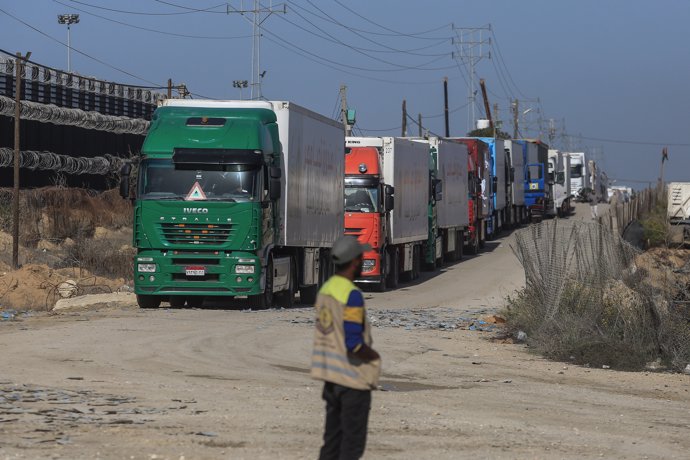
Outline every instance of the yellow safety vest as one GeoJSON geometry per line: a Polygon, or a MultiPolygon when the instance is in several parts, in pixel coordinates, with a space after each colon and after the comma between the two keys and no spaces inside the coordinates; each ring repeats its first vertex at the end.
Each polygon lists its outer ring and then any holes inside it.
{"type": "MultiPolygon", "coordinates": [[[[346,305],[351,292],[357,288],[349,279],[336,275],[328,280],[320,290],[315,304],[316,312],[316,323],[311,368],[311,376],[316,379],[330,382],[354,389],[365,390],[377,389],[381,369],[381,360],[376,360],[365,363],[352,354],[348,353],[345,343],[344,321],[343,316],[346,305]]],[[[363,333],[364,342],[368,347],[372,345],[371,329],[365,310],[364,314],[363,333]]]]}

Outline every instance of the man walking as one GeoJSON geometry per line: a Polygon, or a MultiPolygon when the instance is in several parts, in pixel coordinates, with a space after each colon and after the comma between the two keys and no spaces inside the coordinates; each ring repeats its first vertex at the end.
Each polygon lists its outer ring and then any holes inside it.
{"type": "Polygon", "coordinates": [[[317,315],[311,369],[312,378],[324,381],[323,398],[326,402],[326,418],[323,445],[320,452],[319,460],[354,460],[362,457],[366,444],[368,417],[371,404],[371,391],[377,387],[381,368],[380,355],[372,347],[371,329],[368,320],[361,291],[352,282],[361,275],[364,252],[372,248],[367,244],[361,246],[353,236],[343,236],[335,242],[330,255],[337,271],[323,286],[319,292],[315,306],[317,315]]]}

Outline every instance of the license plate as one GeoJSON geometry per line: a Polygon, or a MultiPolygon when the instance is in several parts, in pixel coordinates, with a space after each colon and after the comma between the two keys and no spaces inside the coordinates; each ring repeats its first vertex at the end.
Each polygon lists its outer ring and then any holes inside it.
{"type": "Polygon", "coordinates": [[[185,269],[186,276],[205,276],[206,272],[205,271],[205,267],[201,266],[190,266],[185,269]]]}

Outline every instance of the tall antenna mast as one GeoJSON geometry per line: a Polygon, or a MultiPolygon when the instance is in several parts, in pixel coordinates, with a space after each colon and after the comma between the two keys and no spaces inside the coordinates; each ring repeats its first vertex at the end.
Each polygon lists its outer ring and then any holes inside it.
{"type": "Polygon", "coordinates": [[[457,28],[453,26],[456,35],[451,42],[457,47],[452,57],[464,65],[468,72],[469,76],[468,87],[469,85],[468,98],[469,102],[468,109],[468,131],[474,129],[476,106],[476,93],[474,80],[475,76],[475,67],[482,59],[486,58],[491,59],[491,52],[487,49],[491,44],[491,37],[486,37],[491,31],[491,25],[483,27],[467,28],[457,28]]]}
{"type": "Polygon", "coordinates": [[[226,14],[238,13],[244,16],[251,13],[253,18],[245,18],[252,22],[252,62],[250,92],[250,98],[253,100],[263,98],[261,85],[263,77],[266,73],[261,71],[260,62],[261,34],[261,29],[263,24],[272,14],[276,13],[287,14],[287,8],[285,3],[282,4],[282,8],[274,8],[273,4],[271,0],[268,7],[262,7],[260,0],[253,0],[253,5],[251,9],[244,9],[244,0],[240,4],[240,9],[235,8],[229,4],[227,6],[226,14]]]}

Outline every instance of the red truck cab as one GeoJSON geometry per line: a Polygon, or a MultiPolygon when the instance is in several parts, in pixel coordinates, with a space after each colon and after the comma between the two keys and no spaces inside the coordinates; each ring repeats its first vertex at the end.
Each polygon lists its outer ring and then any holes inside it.
{"type": "Polygon", "coordinates": [[[344,190],[345,206],[345,234],[357,237],[360,243],[367,243],[371,245],[372,249],[364,254],[363,270],[360,278],[355,281],[363,283],[373,283],[377,286],[385,287],[386,271],[381,257],[383,241],[381,236],[386,234],[383,227],[386,221],[385,216],[384,197],[385,187],[381,182],[381,174],[378,149],[374,147],[353,147],[346,149],[345,162],[345,186],[344,190]]]}

